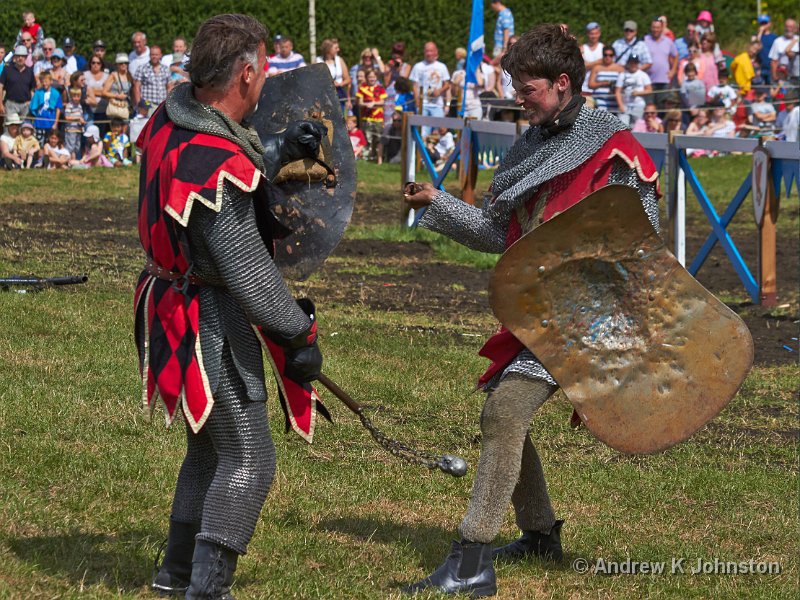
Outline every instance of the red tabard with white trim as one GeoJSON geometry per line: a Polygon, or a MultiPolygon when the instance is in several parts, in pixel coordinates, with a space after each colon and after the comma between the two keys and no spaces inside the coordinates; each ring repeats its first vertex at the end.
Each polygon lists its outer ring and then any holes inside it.
{"type": "MultiPolygon", "coordinates": [[[[543,223],[569,208],[593,192],[607,184],[616,159],[624,161],[631,169],[635,170],[641,182],[651,183],[657,180],[658,172],[650,156],[627,129],[616,133],[589,159],[574,170],[555,177],[542,185],[526,203],[522,218],[537,219],[539,223],[543,223]]],[[[482,387],[498,373],[503,371],[525,347],[509,330],[501,326],[497,332],[489,338],[478,353],[492,362],[487,371],[478,379],[478,386],[482,387]]],[[[531,229],[520,222],[520,214],[514,212],[510,221],[506,239],[506,249],[531,229]]]]}

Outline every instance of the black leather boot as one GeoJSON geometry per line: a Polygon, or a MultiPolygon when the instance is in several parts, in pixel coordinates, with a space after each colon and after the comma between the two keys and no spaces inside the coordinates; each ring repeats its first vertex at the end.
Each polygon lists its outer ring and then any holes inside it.
{"type": "Polygon", "coordinates": [[[560,533],[564,520],[557,520],[548,535],[539,532],[523,531],[523,535],[515,541],[494,550],[493,556],[501,560],[514,560],[533,556],[550,561],[559,562],[563,560],[563,554],[560,537],[560,533]]]}
{"type": "Polygon", "coordinates": [[[192,568],[192,560],[195,544],[195,536],[200,532],[200,524],[182,522],[170,519],[170,524],[168,537],[165,543],[166,549],[162,563],[158,565],[159,556],[157,556],[154,565],[154,575],[151,587],[154,591],[163,596],[184,595],[188,587],[192,568]]]}
{"type": "Polygon", "coordinates": [[[235,600],[230,591],[233,580],[233,575],[236,569],[238,558],[237,553],[222,546],[201,539],[196,542],[192,564],[192,569],[189,587],[185,595],[186,600],[235,600]]]}
{"type": "Polygon", "coordinates": [[[475,543],[465,540],[459,542],[453,541],[451,553],[440,567],[428,577],[416,583],[402,589],[403,593],[414,594],[425,589],[434,588],[447,594],[464,593],[473,598],[496,595],[496,582],[495,573],[491,557],[491,544],[475,543]]]}

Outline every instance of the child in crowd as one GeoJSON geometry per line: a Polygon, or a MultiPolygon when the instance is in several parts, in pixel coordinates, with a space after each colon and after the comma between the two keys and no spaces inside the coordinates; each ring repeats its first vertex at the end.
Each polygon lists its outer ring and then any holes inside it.
{"type": "Polygon", "coordinates": [[[81,159],[71,161],[72,168],[86,169],[93,167],[112,167],[111,163],[103,154],[103,144],[100,139],[100,135],[99,128],[95,125],[88,125],[83,135],[86,140],[85,150],[81,159]]]}
{"type": "Polygon", "coordinates": [[[346,125],[356,160],[362,156],[364,148],[367,144],[366,139],[362,131],[358,129],[357,117],[350,115],[346,117],[346,125]]]}
{"type": "Polygon", "coordinates": [[[406,78],[402,77],[398,77],[395,83],[396,94],[395,103],[395,110],[399,112],[416,113],[416,107],[413,92],[413,88],[411,82],[406,78]]]}
{"type": "Polygon", "coordinates": [[[34,13],[30,11],[22,12],[23,24],[17,35],[17,37],[14,45],[15,47],[22,44],[23,35],[27,33],[33,38],[33,48],[40,48],[44,39],[44,30],[36,21],[34,13]]]}
{"type": "Polygon", "coordinates": [[[104,137],[103,142],[105,158],[115,167],[130,166],[132,162],[129,157],[130,155],[130,139],[124,132],[124,122],[120,119],[116,118],[111,121],[110,130],[104,137]]]}
{"type": "Polygon", "coordinates": [[[720,67],[718,71],[719,84],[710,88],[707,92],[707,98],[710,104],[715,104],[721,102],[731,115],[735,111],[738,100],[738,94],[734,88],[729,85],[729,74],[726,68],[720,67]]]}
{"type": "Polygon", "coordinates": [[[633,126],[642,117],[646,103],[644,97],[652,93],[652,87],[650,77],[640,69],[640,58],[634,54],[629,57],[625,67],[625,71],[619,74],[616,82],[615,93],[617,104],[620,112],[619,117],[625,124],[633,126]]]}
{"type": "Polygon", "coordinates": [[[63,137],[61,133],[57,128],[53,128],[48,132],[47,141],[44,146],[44,154],[47,164],[47,169],[66,169],[70,167],[71,156],[69,150],[65,149],[63,137]]]}
{"type": "Polygon", "coordinates": [[[65,131],[65,146],[70,153],[72,159],[76,159],[80,157],[81,140],[83,132],[83,128],[86,123],[86,116],[81,102],[82,90],[79,88],[69,88],[69,101],[64,109],[65,131]]]}
{"type": "Polygon", "coordinates": [[[34,93],[30,103],[30,112],[35,118],[34,126],[35,126],[38,140],[43,143],[48,135],[49,130],[56,126],[59,121],[63,107],[61,96],[52,86],[52,76],[49,70],[44,70],[40,76],[41,88],[37,89],[34,93]]]}
{"type": "Polygon", "coordinates": [[[446,160],[455,148],[455,143],[453,134],[445,127],[440,127],[426,138],[426,147],[433,162],[437,164],[446,160]]]}
{"type": "MultiPolygon", "coordinates": [[[[686,130],[685,134],[689,136],[708,136],[710,132],[708,113],[706,109],[698,109],[695,115],[686,130]]],[[[707,155],[708,151],[704,149],[698,149],[686,148],[687,155],[693,158],[707,155]]]]}
{"type": "Polygon", "coordinates": [[[366,159],[381,163],[382,159],[378,151],[379,144],[383,129],[384,111],[384,101],[387,96],[385,89],[378,83],[376,70],[370,69],[366,74],[366,82],[358,87],[356,95],[360,109],[361,121],[367,143],[366,152],[366,159]]]}
{"type": "Polygon", "coordinates": [[[673,109],[668,111],[665,115],[665,129],[667,132],[671,131],[675,131],[679,133],[683,132],[681,111],[677,109],[673,109]]]}
{"type": "Polygon", "coordinates": [[[777,118],[777,112],[773,104],[768,101],[769,88],[766,86],[760,86],[755,89],[755,95],[756,101],[751,104],[750,111],[751,129],[755,129],[757,133],[765,129],[771,129],[775,126],[775,122],[777,118]]]}
{"type": "Polygon", "coordinates": [[[705,83],[697,77],[697,68],[694,63],[689,62],[684,66],[684,80],[680,87],[680,94],[682,106],[691,110],[684,113],[684,125],[697,115],[697,107],[705,105],[706,93],[705,83]]]}
{"type": "MultiPolygon", "coordinates": [[[[708,128],[708,133],[711,137],[726,138],[730,138],[734,137],[736,128],[733,122],[730,118],[730,115],[724,105],[718,104],[712,108],[710,122],[708,128]]],[[[716,156],[721,153],[713,151],[711,155],[716,156]]]]}
{"type": "Polygon", "coordinates": [[[26,121],[22,125],[20,129],[20,133],[15,139],[13,152],[22,162],[22,168],[30,168],[37,164],[40,157],[41,147],[34,134],[35,129],[31,123],[26,121]]]}
{"type": "Polygon", "coordinates": [[[189,81],[189,77],[183,66],[184,54],[180,52],[175,52],[172,57],[172,61],[169,70],[169,77],[167,85],[168,92],[170,91],[178,84],[189,81]]]}

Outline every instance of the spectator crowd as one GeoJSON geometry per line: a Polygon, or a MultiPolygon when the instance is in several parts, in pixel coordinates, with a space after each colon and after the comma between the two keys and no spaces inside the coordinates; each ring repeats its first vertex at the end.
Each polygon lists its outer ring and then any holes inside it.
{"type": "MultiPolygon", "coordinates": [[[[592,107],[615,113],[636,132],[678,131],[691,135],[722,137],[766,135],[797,141],[799,68],[798,25],[794,19],[786,19],[777,33],[769,16],[763,13],[745,51],[735,56],[722,52],[711,12],[703,10],[677,34],[669,28],[666,15],[653,18],[642,37],[637,21],[624,20],[622,38],[604,41],[599,22],[586,24],[581,49],[587,72],[581,93],[592,107]]],[[[7,169],[41,166],[52,169],[126,166],[136,162],[135,141],[153,112],[173,87],[188,80],[187,66],[192,53],[184,37],[175,37],[168,55],[142,32],[133,32],[129,51],[110,54],[102,38],[94,41],[90,57],[78,55],[73,37],[50,38],[31,12],[26,12],[13,45],[0,44],[0,160],[7,169]]],[[[522,114],[516,106],[509,76],[499,66],[503,55],[516,40],[513,11],[501,1],[493,0],[489,4],[497,14],[491,54],[486,53],[479,65],[467,73],[467,50],[456,49],[450,68],[441,58],[435,41],[424,44],[419,62],[410,61],[403,41],[393,42],[386,62],[377,47],[364,48],[357,63],[349,67],[341,56],[338,39],[324,39],[316,61],[327,65],[337,90],[356,157],[378,162],[399,160],[403,113],[514,121],[522,114]]],[[[266,70],[268,78],[307,65],[290,36],[275,35],[266,70]]],[[[422,132],[431,157],[444,162],[455,147],[452,132],[426,129],[422,132]]]]}

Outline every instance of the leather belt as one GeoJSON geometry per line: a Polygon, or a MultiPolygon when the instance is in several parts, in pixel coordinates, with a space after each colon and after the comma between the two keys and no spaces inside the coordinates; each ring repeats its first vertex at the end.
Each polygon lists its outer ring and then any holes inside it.
{"type": "Polygon", "coordinates": [[[159,279],[173,282],[174,287],[180,291],[185,292],[188,285],[205,285],[204,281],[191,273],[192,269],[191,264],[186,274],[176,273],[161,267],[148,258],[145,265],[145,270],[151,275],[159,279]]]}

